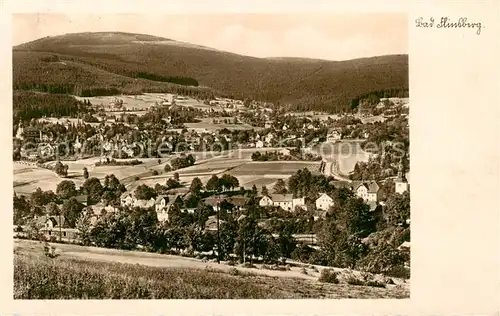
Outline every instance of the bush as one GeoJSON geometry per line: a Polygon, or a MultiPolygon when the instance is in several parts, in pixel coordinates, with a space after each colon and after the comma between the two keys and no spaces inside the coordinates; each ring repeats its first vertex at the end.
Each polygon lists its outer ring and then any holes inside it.
{"type": "Polygon", "coordinates": [[[352,285],[356,285],[361,286],[365,285],[365,282],[356,277],[352,275],[351,275],[346,278],[346,283],[352,285]]]}
{"type": "Polygon", "coordinates": [[[153,176],[157,176],[159,174],[157,170],[153,170],[152,173],[153,176]]]}
{"type": "Polygon", "coordinates": [[[139,176],[135,176],[134,179],[135,181],[139,181],[140,179],[140,177],[139,176]]]}
{"type": "Polygon", "coordinates": [[[404,279],[409,279],[410,277],[410,269],[407,268],[402,266],[398,266],[391,268],[388,272],[384,273],[388,276],[404,279]]]}
{"type": "Polygon", "coordinates": [[[330,283],[337,284],[339,283],[338,277],[338,273],[331,269],[323,269],[318,280],[318,281],[326,283],[330,283]]]}

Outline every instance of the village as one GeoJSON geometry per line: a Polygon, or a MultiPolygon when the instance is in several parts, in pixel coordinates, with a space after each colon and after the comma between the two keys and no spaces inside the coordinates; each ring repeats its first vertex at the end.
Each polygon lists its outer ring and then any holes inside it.
{"type": "MultiPolygon", "coordinates": [[[[363,108],[351,114],[333,115],[318,113],[288,113],[265,103],[220,99],[201,102],[173,94],[146,94],[145,96],[99,97],[81,99],[88,112],[67,118],[39,118],[26,125],[19,123],[15,132],[14,170],[14,210],[15,216],[14,235],[22,239],[40,236],[55,242],[85,243],[108,247],[117,243],[99,240],[96,231],[103,225],[114,225],[123,214],[135,214],[137,220],[145,216],[154,216],[153,223],[168,230],[181,227],[188,229],[178,234],[190,234],[190,224],[210,241],[183,243],[182,238],[170,243],[169,249],[184,249],[219,256],[222,251],[219,234],[222,226],[251,217],[258,227],[267,230],[273,238],[282,236],[282,229],[288,226],[289,236],[299,248],[321,250],[322,244],[316,236],[323,222],[349,196],[359,199],[374,220],[386,219],[394,199],[408,199],[409,182],[407,145],[398,157],[397,145],[407,136],[408,99],[383,99],[370,109],[363,108]],[[297,190],[297,182],[310,181],[307,189],[297,190]],[[381,148],[368,148],[370,142],[381,148]]],[[[398,226],[407,227],[410,222],[408,213],[398,219],[398,226]]],[[[230,255],[238,237],[235,231],[230,248],[225,250],[230,255]]],[[[255,250],[252,256],[263,258],[266,252],[255,250]]],[[[280,255],[291,257],[291,251],[280,255]]],[[[409,248],[409,241],[400,246],[409,248]]]]}

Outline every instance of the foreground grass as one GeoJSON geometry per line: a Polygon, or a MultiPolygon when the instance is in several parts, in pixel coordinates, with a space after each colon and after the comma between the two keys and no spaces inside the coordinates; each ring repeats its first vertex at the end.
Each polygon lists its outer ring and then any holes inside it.
{"type": "Polygon", "coordinates": [[[159,268],[136,265],[113,263],[107,263],[66,259],[35,258],[23,255],[16,255],[14,261],[14,299],[169,299],[185,299],[189,298],[202,299],[251,298],[282,298],[287,297],[278,291],[264,288],[253,284],[251,280],[244,277],[227,275],[217,271],[206,271],[198,269],[180,268],[159,268]]]}
{"type": "Polygon", "coordinates": [[[235,299],[326,298],[409,298],[409,290],[402,287],[379,288],[367,286],[355,286],[347,284],[332,284],[288,277],[272,277],[245,272],[233,267],[229,271],[207,268],[156,267],[136,264],[105,262],[92,259],[84,259],[68,256],[63,252],[56,258],[44,257],[41,245],[20,243],[14,249],[14,299],[235,299]]]}

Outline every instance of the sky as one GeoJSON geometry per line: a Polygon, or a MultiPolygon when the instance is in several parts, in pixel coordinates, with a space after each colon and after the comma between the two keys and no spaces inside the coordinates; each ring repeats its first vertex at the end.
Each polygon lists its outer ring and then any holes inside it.
{"type": "Polygon", "coordinates": [[[13,14],[13,31],[12,44],[16,45],[34,40],[42,37],[81,32],[116,31],[154,35],[240,54],[257,57],[292,57],[315,58],[331,60],[342,60],[391,54],[408,54],[408,34],[407,15],[398,13],[340,14],[248,14],[173,15],[96,14],[43,14],[13,14]]]}

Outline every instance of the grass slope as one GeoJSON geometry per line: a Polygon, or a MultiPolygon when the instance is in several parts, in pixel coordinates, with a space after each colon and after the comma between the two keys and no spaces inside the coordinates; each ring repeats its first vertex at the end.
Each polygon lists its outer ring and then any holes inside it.
{"type": "MultiPolygon", "coordinates": [[[[210,87],[229,96],[295,104],[315,108],[327,107],[332,110],[345,110],[351,106],[351,101],[360,95],[378,90],[408,88],[408,55],[393,55],[342,61],[332,61],[297,58],[254,58],[177,42],[168,39],[135,34],[119,33],[76,33],[41,39],[14,47],[14,84],[20,87],[29,83],[41,83],[46,79],[38,77],[37,71],[55,71],[50,80],[62,82],[77,82],[83,85],[101,84],[120,86],[120,81],[115,76],[135,77],[139,73],[146,73],[158,76],[192,78],[198,81],[200,86],[210,87]],[[92,67],[87,74],[79,75],[77,69],[69,67],[59,76],[55,73],[63,68],[56,63],[44,62],[36,54],[41,52],[57,54],[59,59],[70,60],[80,65],[84,64],[92,67]],[[98,69],[108,72],[109,79],[97,78],[99,73],[98,69]]],[[[129,84],[128,79],[122,78],[121,86],[129,84]]]]}
{"type": "MultiPolygon", "coordinates": [[[[146,258],[155,254],[132,252],[122,252],[96,248],[88,252],[75,246],[56,244],[58,258],[44,257],[42,244],[26,241],[16,241],[14,249],[14,299],[222,299],[231,298],[260,299],[335,298],[408,298],[409,294],[407,288],[397,286],[382,288],[366,286],[354,286],[347,284],[337,284],[323,283],[312,280],[289,277],[267,276],[230,267],[229,271],[206,266],[202,268],[190,267],[165,267],[117,262],[130,262],[135,258],[146,258]],[[116,255],[116,262],[102,261],[93,256],[102,253],[116,255]],[[82,257],[63,251],[68,248],[80,253],[82,257]]],[[[178,257],[163,260],[182,260],[178,257]]]]}

